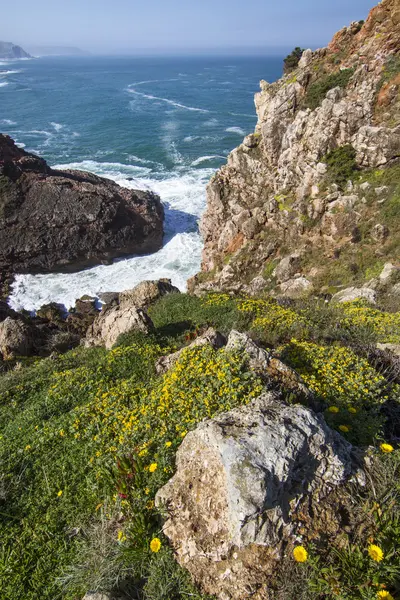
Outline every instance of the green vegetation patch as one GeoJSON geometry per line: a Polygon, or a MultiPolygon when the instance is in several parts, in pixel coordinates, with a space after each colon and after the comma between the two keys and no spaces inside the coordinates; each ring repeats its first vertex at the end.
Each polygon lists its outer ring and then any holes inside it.
{"type": "MultiPolygon", "coordinates": [[[[175,454],[183,438],[204,419],[247,403],[261,393],[264,384],[257,374],[249,371],[245,355],[204,346],[185,349],[173,367],[164,375],[156,375],[156,359],[189,343],[209,325],[226,334],[233,329],[247,331],[264,346],[282,344],[277,353],[300,374],[322,404],[328,423],[354,444],[372,444],[382,434],[386,416],[385,405],[398,403],[399,391],[359,353],[343,346],[350,337],[357,342],[357,332],[369,330],[373,340],[400,341],[400,313],[389,314],[356,302],[338,306],[308,300],[282,304],[272,298],[240,298],[221,293],[197,297],[180,294],[166,295],[149,310],[156,327],[151,336],[134,333],[121,336],[113,350],[80,348],[57,358],[39,360],[33,365],[0,375],[0,533],[3,547],[0,556],[1,597],[5,600],[78,600],[89,590],[117,591],[146,600],[205,600],[191,583],[187,574],[178,566],[162,532],[162,520],[153,503],[157,490],[169,480],[175,469],[175,454]]],[[[394,574],[392,555],[400,536],[388,522],[375,532],[394,574]]],[[[345,562],[310,547],[310,556],[320,557],[322,568],[334,568],[341,582],[350,582],[345,573],[345,562]]],[[[361,570],[355,571],[360,586],[371,576],[362,554],[361,570]]],[[[378,582],[393,586],[394,576],[382,570],[378,582]]],[[[370,584],[366,584],[366,596],[346,596],[352,598],[369,599],[370,584]]]]}
{"type": "Polygon", "coordinates": [[[186,433],[204,418],[247,402],[261,393],[261,383],[254,374],[247,372],[244,356],[204,347],[187,350],[173,368],[162,378],[155,375],[155,360],[172,349],[159,345],[154,338],[141,339],[129,345],[121,345],[108,352],[103,349],[73,351],[55,361],[47,359],[20,372],[7,374],[0,379],[1,472],[0,531],[2,546],[0,557],[0,576],[3,600],[52,600],[57,597],[73,600],[82,597],[88,589],[114,589],[121,585],[131,591],[148,587],[155,595],[142,591],[142,599],[185,598],[185,593],[199,597],[166,549],[159,552],[150,548],[152,539],[161,540],[161,549],[166,544],[160,531],[160,519],[154,508],[154,494],[172,476],[176,450],[186,433]],[[169,562],[169,570],[174,572],[173,582],[157,583],[160,569],[157,560],[169,562]]]}
{"type": "Polygon", "coordinates": [[[293,50],[284,60],[284,73],[287,74],[296,69],[298,65],[302,55],[304,51],[305,50],[299,47],[297,47],[293,49],[293,50]]]}
{"type": "Polygon", "coordinates": [[[328,91],[336,87],[345,88],[349,82],[354,73],[354,68],[349,69],[345,69],[323,77],[309,86],[305,98],[305,106],[313,110],[319,106],[325,97],[328,91]]]}
{"type": "Polygon", "coordinates": [[[337,184],[342,191],[350,179],[354,178],[357,169],[356,156],[356,152],[352,145],[348,144],[347,145],[341,146],[333,150],[322,158],[322,162],[326,163],[328,168],[327,173],[327,178],[328,182],[337,184]]]}
{"type": "Polygon", "coordinates": [[[369,364],[367,360],[358,356],[349,348],[338,346],[322,346],[311,342],[292,340],[281,352],[282,359],[296,369],[310,389],[319,397],[323,399],[327,406],[326,417],[329,424],[343,434],[353,443],[364,445],[372,442],[382,426],[382,418],[379,414],[379,405],[387,400],[387,383],[384,377],[376,372],[369,364]]]}

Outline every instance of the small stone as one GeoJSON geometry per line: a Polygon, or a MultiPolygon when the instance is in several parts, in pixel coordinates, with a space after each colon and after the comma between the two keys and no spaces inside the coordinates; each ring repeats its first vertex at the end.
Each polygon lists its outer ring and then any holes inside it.
{"type": "Polygon", "coordinates": [[[380,242],[384,242],[387,238],[389,234],[389,230],[387,226],[380,224],[376,224],[373,228],[371,232],[371,236],[375,241],[380,242]]]}

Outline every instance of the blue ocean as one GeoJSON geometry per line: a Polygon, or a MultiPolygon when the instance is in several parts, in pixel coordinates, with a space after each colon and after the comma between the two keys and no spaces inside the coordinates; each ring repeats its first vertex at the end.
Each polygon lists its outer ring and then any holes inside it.
{"type": "Polygon", "coordinates": [[[141,280],[168,277],[183,291],[188,278],[199,270],[202,244],[198,229],[198,221],[205,208],[207,183],[217,168],[224,164],[227,156],[255,126],[254,94],[259,88],[259,79],[273,81],[282,75],[282,57],[205,57],[186,58],[82,57],[51,57],[0,63],[0,131],[10,135],[22,146],[46,159],[51,166],[88,170],[111,179],[127,187],[153,190],[161,196],[166,212],[164,247],[154,255],[122,259],[109,266],[102,265],[73,274],[17,275],[10,303],[13,307],[33,310],[50,301],[61,302],[68,308],[83,294],[95,295],[99,292],[129,289],[141,280]]]}

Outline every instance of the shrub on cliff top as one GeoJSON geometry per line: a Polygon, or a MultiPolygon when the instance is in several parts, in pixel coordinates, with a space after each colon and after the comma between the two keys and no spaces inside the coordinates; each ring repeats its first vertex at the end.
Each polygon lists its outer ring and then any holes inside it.
{"type": "Polygon", "coordinates": [[[296,47],[284,60],[284,74],[287,74],[297,68],[299,62],[304,51],[305,50],[299,47],[296,47]]]}
{"type": "Polygon", "coordinates": [[[354,72],[353,68],[349,69],[345,69],[323,77],[318,81],[310,85],[305,96],[305,106],[313,110],[319,106],[324,99],[328,91],[336,87],[345,88],[348,84],[354,72]]]}

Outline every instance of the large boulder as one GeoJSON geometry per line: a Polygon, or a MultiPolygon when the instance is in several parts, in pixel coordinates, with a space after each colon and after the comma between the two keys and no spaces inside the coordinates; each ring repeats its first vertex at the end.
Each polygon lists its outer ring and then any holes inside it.
{"type": "MultiPolygon", "coordinates": [[[[186,437],[177,453],[176,474],[156,495],[156,504],[166,508],[168,518],[164,526],[164,532],[171,542],[180,564],[186,568],[204,591],[222,600],[269,599],[266,583],[277,568],[286,548],[290,547],[309,526],[314,529],[310,537],[315,538],[333,523],[317,518],[317,514],[332,493],[353,474],[352,447],[343,437],[329,428],[322,417],[300,405],[288,406],[271,393],[265,393],[248,405],[203,422],[186,437]],[[301,518],[295,513],[301,507],[301,518]]],[[[341,519],[340,501],[333,505],[339,529],[341,519]]]]}
{"type": "Polygon", "coordinates": [[[84,342],[85,347],[104,345],[108,350],[115,344],[119,336],[132,330],[148,334],[154,327],[150,317],[141,309],[131,305],[124,306],[119,305],[112,306],[100,313],[88,330],[84,342]]]}
{"type": "Polygon", "coordinates": [[[177,287],[173,286],[170,279],[164,278],[156,281],[150,280],[143,281],[133,288],[134,289],[124,291],[119,294],[119,301],[121,305],[133,305],[138,308],[142,308],[144,309],[164,295],[171,293],[179,293],[180,291],[177,287]]]}
{"type": "Polygon", "coordinates": [[[10,137],[0,134],[0,272],[47,272],[61,270],[75,271],[88,266],[110,261],[115,257],[133,254],[144,254],[156,251],[162,247],[164,211],[159,197],[148,191],[129,190],[121,187],[112,181],[83,171],[51,169],[44,160],[17,147],[10,137]]]}
{"type": "Polygon", "coordinates": [[[359,299],[363,299],[367,301],[372,304],[376,304],[376,299],[377,295],[376,291],[368,287],[364,287],[360,288],[351,287],[340,291],[333,295],[332,300],[334,302],[341,303],[354,301],[359,299]]]}
{"type": "Polygon", "coordinates": [[[5,359],[15,356],[28,356],[33,353],[35,342],[34,328],[23,321],[8,317],[1,322],[0,323],[0,352],[5,359]]]}

